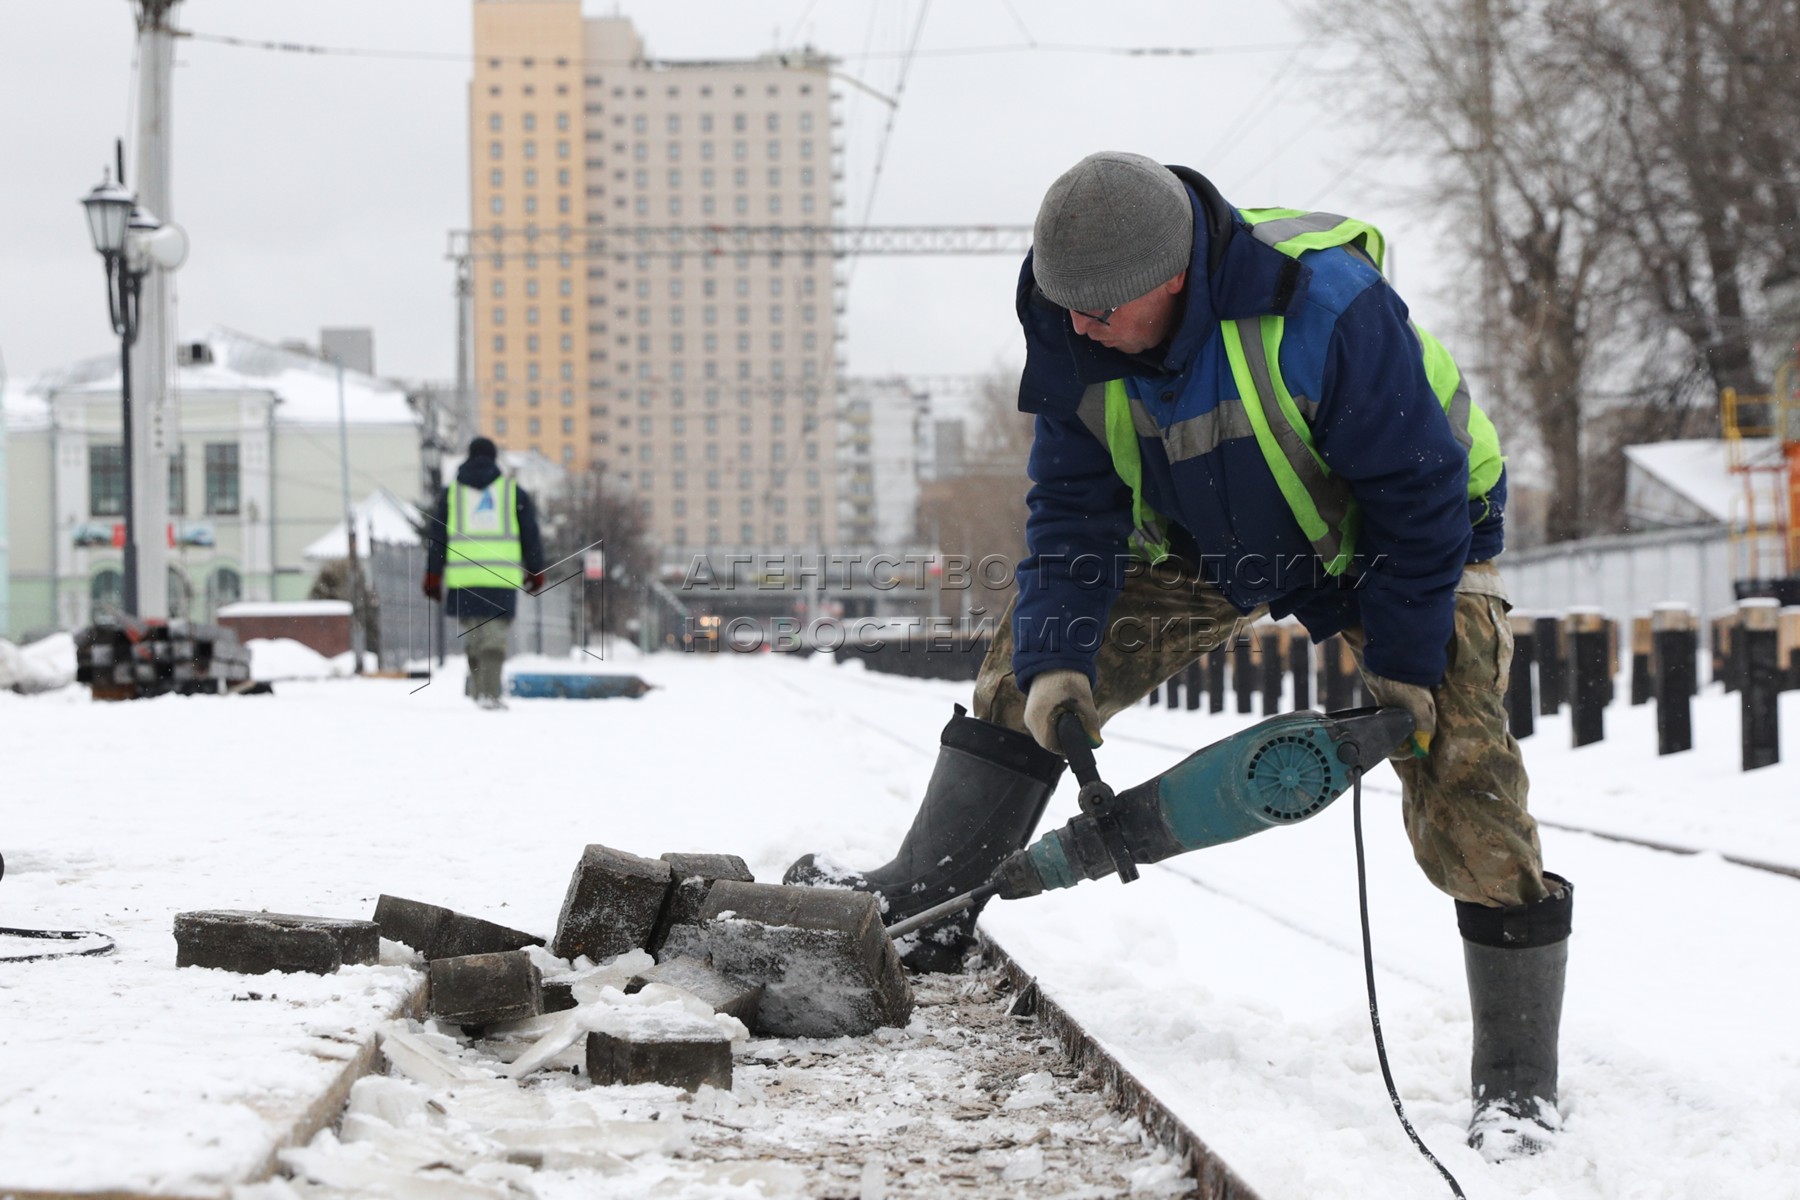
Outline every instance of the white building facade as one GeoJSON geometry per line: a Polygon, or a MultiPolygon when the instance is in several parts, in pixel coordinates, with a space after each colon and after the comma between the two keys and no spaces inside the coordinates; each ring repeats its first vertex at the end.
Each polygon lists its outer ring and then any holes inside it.
{"type": "MultiPolygon", "coordinates": [[[[168,542],[171,615],[203,620],[234,600],[280,601],[306,598],[317,569],[304,558],[305,548],[344,519],[336,369],[315,357],[227,331],[214,329],[180,347],[168,488],[170,519],[164,530],[137,529],[138,543],[159,535],[168,542]]],[[[6,487],[11,520],[9,635],[82,626],[121,597],[124,481],[119,382],[116,371],[97,360],[70,369],[33,396],[10,395],[6,417],[12,454],[6,487]]],[[[419,430],[401,387],[357,372],[345,371],[343,398],[351,491],[359,497],[376,488],[415,498],[421,482],[419,430]]]]}

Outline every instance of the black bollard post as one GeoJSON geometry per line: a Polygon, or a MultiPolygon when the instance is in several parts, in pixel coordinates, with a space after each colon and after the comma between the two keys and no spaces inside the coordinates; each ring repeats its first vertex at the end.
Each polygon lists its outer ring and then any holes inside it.
{"type": "Polygon", "coordinates": [[[1800,690],[1800,607],[1789,606],[1782,609],[1779,615],[1780,647],[1780,660],[1783,670],[1783,690],[1800,690]]]}
{"type": "Polygon", "coordinates": [[[1513,615],[1510,619],[1514,642],[1514,651],[1507,688],[1506,699],[1509,731],[1516,740],[1530,737],[1534,734],[1536,710],[1532,676],[1535,659],[1535,623],[1531,617],[1513,615]]]}
{"type": "Polygon", "coordinates": [[[1257,678],[1256,666],[1254,660],[1252,636],[1246,631],[1238,635],[1232,650],[1232,683],[1236,701],[1236,711],[1241,714],[1251,714],[1254,710],[1254,700],[1257,678]]]}
{"type": "Polygon", "coordinates": [[[1713,664],[1714,678],[1722,680],[1724,689],[1727,693],[1742,690],[1741,616],[1735,610],[1715,618],[1713,624],[1714,646],[1713,664]]]}
{"type": "Polygon", "coordinates": [[[1536,619],[1536,656],[1538,668],[1538,687],[1539,715],[1552,716],[1559,711],[1566,698],[1567,681],[1560,632],[1560,623],[1555,616],[1541,616],[1536,619]]]}
{"type": "Polygon", "coordinates": [[[1655,677],[1652,666],[1653,650],[1653,637],[1650,616],[1633,616],[1631,623],[1631,645],[1632,655],[1630,703],[1634,706],[1649,702],[1655,694],[1655,677]]]}
{"type": "Polygon", "coordinates": [[[1165,682],[1165,704],[1170,710],[1175,710],[1181,707],[1181,673],[1179,671],[1165,682]]]}
{"type": "Polygon", "coordinates": [[[1326,711],[1338,711],[1356,706],[1356,670],[1353,657],[1348,644],[1341,635],[1335,635],[1323,645],[1321,657],[1324,673],[1322,702],[1326,711]]]}
{"type": "Polygon", "coordinates": [[[1669,604],[1656,607],[1651,618],[1656,692],[1658,749],[1659,756],[1682,752],[1692,749],[1692,722],[1691,701],[1694,694],[1698,651],[1695,613],[1685,605],[1669,604]]]}
{"type": "Polygon", "coordinates": [[[1262,631],[1259,638],[1260,662],[1260,688],[1262,692],[1262,716],[1276,716],[1281,710],[1282,686],[1285,667],[1283,649],[1286,639],[1285,630],[1279,626],[1270,625],[1262,631]]]}
{"type": "Polygon", "coordinates": [[[1227,673],[1226,652],[1223,646],[1208,652],[1206,656],[1208,711],[1212,714],[1222,713],[1225,708],[1226,680],[1227,673]]]}
{"type": "Polygon", "coordinates": [[[1771,598],[1754,598],[1740,601],[1739,621],[1734,640],[1739,646],[1737,653],[1741,663],[1742,767],[1747,771],[1778,763],[1780,758],[1778,712],[1781,675],[1779,659],[1779,602],[1771,598]]]}
{"type": "Polygon", "coordinates": [[[1185,700],[1185,710],[1194,712],[1200,708],[1204,684],[1204,665],[1207,655],[1200,655],[1184,671],[1183,681],[1185,700]]]}
{"type": "Polygon", "coordinates": [[[1290,628],[1287,651],[1293,690],[1293,711],[1308,710],[1312,704],[1311,684],[1312,676],[1310,636],[1302,625],[1290,628]]]}
{"type": "Polygon", "coordinates": [[[1569,663],[1571,667],[1572,745],[1578,748],[1604,739],[1604,711],[1610,688],[1609,670],[1611,663],[1606,620],[1598,610],[1580,609],[1571,611],[1565,619],[1569,648],[1569,663]]]}

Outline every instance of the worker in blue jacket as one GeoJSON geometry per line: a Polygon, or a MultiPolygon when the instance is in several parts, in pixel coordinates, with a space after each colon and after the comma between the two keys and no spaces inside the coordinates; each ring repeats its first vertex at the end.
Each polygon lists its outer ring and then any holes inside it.
{"type": "MultiPolygon", "coordinates": [[[[1030,838],[1063,766],[1052,727],[1062,711],[1078,712],[1096,746],[1105,721],[1262,616],[1297,618],[1317,641],[1338,633],[1352,646],[1374,698],[1412,713],[1416,731],[1393,759],[1415,857],[1433,884],[1455,900],[1475,1016],[1470,1141],[1492,1159],[1539,1150],[1557,1127],[1557,1045],[1573,886],[1544,869],[1519,748],[1508,732],[1503,701],[1513,647],[1504,588],[1494,562],[1504,545],[1505,466],[1494,431],[1444,347],[1416,325],[1382,274],[1383,238],[1366,222],[1290,209],[1234,209],[1201,174],[1113,151],[1085,158],[1053,184],[1042,202],[1014,301],[1027,345],[1019,407],[1035,417],[1026,544],[1016,595],[977,677],[973,713],[950,721],[922,808],[893,862],[869,872],[828,871],[810,855],[789,871],[791,880],[837,882],[880,892],[890,923],[973,887],[1030,838]]],[[[907,961],[925,969],[957,966],[973,925],[967,913],[924,932],[907,961]]]]}

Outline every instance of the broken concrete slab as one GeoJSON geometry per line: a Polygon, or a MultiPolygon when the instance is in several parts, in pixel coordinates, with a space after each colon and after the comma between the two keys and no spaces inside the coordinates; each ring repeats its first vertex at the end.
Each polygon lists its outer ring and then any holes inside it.
{"type": "Polygon", "coordinates": [[[251,975],[284,970],[328,975],[346,964],[374,964],[379,959],[380,930],[370,921],[241,910],[205,910],[177,914],[172,925],[177,946],[177,967],[212,967],[251,975]]]}
{"type": "Polygon", "coordinates": [[[895,947],[881,924],[878,898],[870,894],[844,890],[721,881],[713,885],[696,925],[674,927],[664,948],[664,960],[689,955],[706,961],[713,969],[766,987],[750,1028],[763,1036],[862,1036],[881,1026],[904,1026],[912,1009],[911,991],[895,947]]]}
{"type": "Polygon", "coordinates": [[[645,1007],[623,1006],[591,1014],[586,1049],[588,1075],[595,1085],[658,1083],[694,1091],[704,1084],[727,1090],[731,1088],[732,1064],[730,1036],[714,1022],[670,1004],[645,1007]]]}
{"type": "Polygon", "coordinates": [[[573,993],[573,982],[568,980],[544,981],[542,988],[542,998],[543,1012],[547,1014],[564,1011],[576,1007],[578,1002],[573,993]]]}
{"type": "Polygon", "coordinates": [[[384,894],[379,896],[373,919],[381,927],[381,936],[407,945],[420,952],[427,960],[515,950],[530,945],[544,945],[544,938],[439,906],[384,894]]]}
{"type": "Polygon", "coordinates": [[[583,955],[595,961],[649,944],[671,885],[670,865],[661,859],[648,859],[595,843],[586,847],[568,888],[550,951],[558,957],[570,960],[583,955]]]}
{"type": "Polygon", "coordinates": [[[697,957],[685,956],[667,960],[637,974],[625,990],[632,994],[651,984],[659,983],[686,991],[712,1007],[713,1011],[734,1017],[748,1026],[753,1026],[755,1013],[764,991],[764,985],[737,978],[715,969],[697,957]]]}
{"type": "Polygon", "coordinates": [[[666,938],[668,929],[675,925],[695,923],[713,884],[721,879],[752,883],[755,879],[743,859],[737,855],[666,853],[659,856],[670,865],[672,886],[654,932],[645,947],[654,953],[666,938]]]}
{"type": "Polygon", "coordinates": [[[543,1012],[541,972],[524,950],[436,959],[429,964],[430,992],[428,1011],[435,1017],[462,1025],[482,1025],[539,1015],[543,1012]]]}

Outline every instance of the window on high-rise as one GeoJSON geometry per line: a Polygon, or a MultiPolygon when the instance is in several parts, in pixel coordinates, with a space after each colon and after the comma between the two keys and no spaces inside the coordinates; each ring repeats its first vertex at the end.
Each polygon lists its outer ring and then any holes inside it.
{"type": "Polygon", "coordinates": [[[733,152],[736,159],[741,160],[747,158],[747,142],[740,140],[734,142],[733,152]]]}
{"type": "Polygon", "coordinates": [[[528,140],[522,143],[522,150],[523,156],[527,159],[531,159],[535,158],[535,142],[528,140]]]}
{"type": "Polygon", "coordinates": [[[500,132],[502,128],[502,116],[498,113],[494,113],[489,116],[488,123],[490,131],[496,132],[500,132]]]}
{"type": "Polygon", "coordinates": [[[536,121],[535,114],[529,113],[524,113],[522,119],[523,129],[527,131],[534,131],[536,127],[536,121]]]}
{"type": "Polygon", "coordinates": [[[799,127],[802,132],[810,132],[813,125],[813,115],[809,112],[802,112],[799,116],[799,127]]]}
{"type": "Polygon", "coordinates": [[[503,147],[501,141],[494,141],[490,143],[490,158],[497,159],[503,157],[503,147]]]}
{"type": "Polygon", "coordinates": [[[570,123],[569,113],[561,112],[556,115],[556,128],[559,130],[568,130],[570,123]]]}
{"type": "Polygon", "coordinates": [[[811,158],[813,144],[810,139],[802,139],[799,144],[799,152],[801,158],[811,158]]]}

